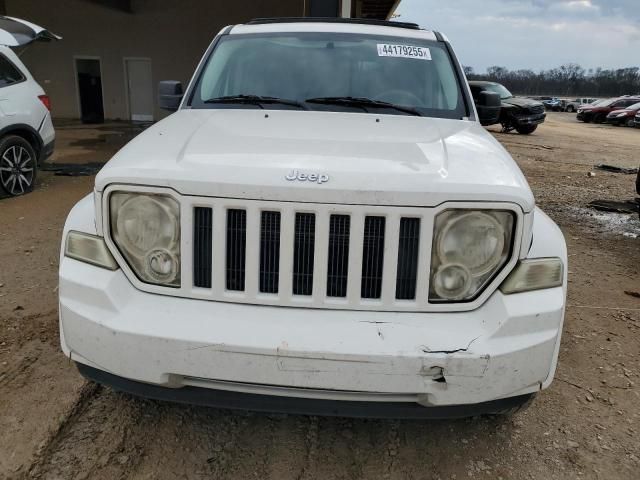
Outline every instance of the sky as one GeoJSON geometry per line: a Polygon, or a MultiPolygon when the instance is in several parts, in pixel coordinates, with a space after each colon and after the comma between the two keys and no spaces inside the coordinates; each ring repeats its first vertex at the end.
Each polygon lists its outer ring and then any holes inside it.
{"type": "Polygon", "coordinates": [[[476,72],[484,72],[487,67],[496,65],[514,69],[548,69],[567,63],[577,63],[586,68],[620,68],[640,65],[640,0],[402,0],[395,13],[400,15],[397,21],[414,22],[427,29],[443,32],[449,39],[460,61],[465,65],[473,67],[476,72]]]}

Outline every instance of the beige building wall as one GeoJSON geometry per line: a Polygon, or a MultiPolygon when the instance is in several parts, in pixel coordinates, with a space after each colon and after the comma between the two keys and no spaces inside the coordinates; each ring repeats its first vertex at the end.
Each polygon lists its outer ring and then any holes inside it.
{"type": "MultiPolygon", "coordinates": [[[[21,58],[52,100],[54,118],[79,118],[80,111],[74,63],[75,56],[96,57],[101,59],[104,111],[106,119],[129,119],[129,111],[124,62],[125,58],[148,58],[152,61],[153,97],[157,99],[157,85],[160,80],[180,80],[187,84],[199,60],[213,38],[225,25],[245,22],[256,17],[303,16],[305,0],[131,0],[132,13],[106,7],[88,0],[5,0],[6,14],[24,19],[42,26],[63,37],[62,41],[50,43],[38,43],[28,47],[21,58]]],[[[159,119],[167,114],[158,109],[156,103],[154,118],[159,119]]]]}

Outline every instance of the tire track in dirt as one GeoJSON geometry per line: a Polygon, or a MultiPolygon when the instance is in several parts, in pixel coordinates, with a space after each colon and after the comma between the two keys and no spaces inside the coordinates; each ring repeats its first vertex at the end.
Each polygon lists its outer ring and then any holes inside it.
{"type": "Polygon", "coordinates": [[[86,383],[76,403],[65,420],[61,422],[59,429],[45,445],[25,477],[33,479],[63,478],[86,479],[107,479],[126,478],[139,459],[143,444],[148,438],[130,434],[130,426],[138,424],[145,402],[122,395],[92,383],[86,383]]]}

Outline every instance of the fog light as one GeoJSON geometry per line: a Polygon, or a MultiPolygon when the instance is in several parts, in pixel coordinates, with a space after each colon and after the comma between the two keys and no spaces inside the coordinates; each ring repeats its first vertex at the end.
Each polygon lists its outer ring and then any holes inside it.
{"type": "Polygon", "coordinates": [[[178,272],[178,263],[176,257],[173,255],[167,249],[155,249],[148,253],[145,259],[146,273],[159,282],[168,283],[175,279],[178,272]]]}
{"type": "Polygon", "coordinates": [[[510,294],[542,289],[562,286],[563,282],[563,264],[561,258],[542,258],[538,259],[530,259],[522,260],[504,281],[500,288],[504,294],[510,294]]]}
{"type": "Polygon", "coordinates": [[[435,292],[442,298],[450,300],[458,299],[464,297],[471,285],[471,273],[465,266],[458,264],[448,264],[440,267],[433,278],[435,292]]]}

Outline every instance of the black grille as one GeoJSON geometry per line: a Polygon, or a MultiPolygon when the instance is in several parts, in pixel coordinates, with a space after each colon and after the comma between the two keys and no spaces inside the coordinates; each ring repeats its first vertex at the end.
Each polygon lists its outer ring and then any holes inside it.
{"type": "Polygon", "coordinates": [[[348,266],[349,252],[350,217],[347,215],[331,215],[329,229],[328,254],[327,285],[327,296],[332,297],[346,297],[347,293],[348,266]]]}
{"type": "Polygon", "coordinates": [[[229,209],[227,213],[226,252],[226,289],[236,291],[243,291],[245,287],[246,240],[246,210],[229,209]]]}
{"type": "Polygon", "coordinates": [[[298,295],[311,295],[313,286],[314,257],[315,237],[315,215],[310,213],[296,213],[295,226],[294,251],[293,280],[293,294],[298,295]]]}
{"type": "Polygon", "coordinates": [[[539,114],[544,112],[545,111],[545,107],[542,105],[533,105],[535,106],[531,106],[528,108],[531,114],[539,114]]]}
{"type": "Polygon", "coordinates": [[[260,262],[259,285],[260,292],[269,293],[278,293],[279,275],[280,246],[281,215],[279,212],[267,211],[263,211],[261,215],[260,257],[260,262]]]}
{"type": "Polygon", "coordinates": [[[420,219],[416,218],[401,218],[399,235],[398,258],[396,284],[396,299],[409,300],[415,299],[417,275],[420,232],[420,219]]]}
{"type": "Polygon", "coordinates": [[[194,287],[211,288],[212,270],[212,208],[196,207],[194,210],[193,267],[194,287]]]}
{"type": "Polygon", "coordinates": [[[384,253],[385,217],[375,216],[365,216],[363,247],[361,290],[361,297],[378,299],[381,295],[384,253]]]}

